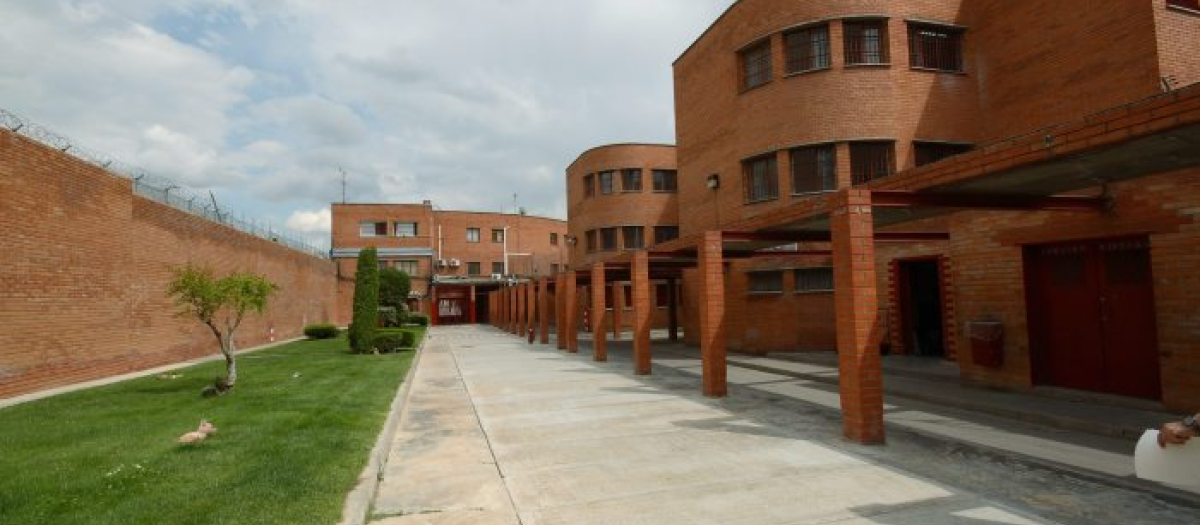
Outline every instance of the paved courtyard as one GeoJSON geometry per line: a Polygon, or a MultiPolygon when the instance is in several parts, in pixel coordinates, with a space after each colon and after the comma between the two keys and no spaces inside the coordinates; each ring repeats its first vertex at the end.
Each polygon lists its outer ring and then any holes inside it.
{"type": "Polygon", "coordinates": [[[883,447],[862,447],[841,439],[839,415],[822,404],[806,403],[756,387],[796,383],[795,379],[756,375],[755,371],[730,369],[731,397],[717,400],[700,397],[695,359],[682,356],[656,356],[653,376],[633,377],[629,360],[617,351],[609,363],[593,363],[588,353],[566,354],[545,345],[533,345],[488,326],[434,328],[421,356],[372,513],[372,522],[384,525],[433,524],[845,524],[918,524],[1191,523],[1197,510],[1134,490],[889,428],[889,443],[883,447]]]}

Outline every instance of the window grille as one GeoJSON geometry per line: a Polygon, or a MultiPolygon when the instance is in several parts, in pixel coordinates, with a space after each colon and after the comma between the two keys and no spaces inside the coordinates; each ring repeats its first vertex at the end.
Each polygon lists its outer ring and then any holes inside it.
{"type": "Polygon", "coordinates": [[[887,31],[887,20],[877,19],[879,20],[849,20],[843,22],[845,61],[847,65],[876,64],[886,64],[888,60],[887,31]]]}
{"type": "Polygon", "coordinates": [[[677,192],[677,171],[673,170],[652,170],[653,191],[670,192],[677,192]]]}
{"type": "Polygon", "coordinates": [[[850,143],[852,183],[856,185],[886,177],[894,172],[894,142],[854,142],[850,143]]]}
{"type": "Polygon", "coordinates": [[[622,235],[624,239],[624,248],[628,250],[631,249],[636,250],[644,247],[644,230],[642,226],[624,226],[622,229],[622,235]]]}
{"type": "Polygon", "coordinates": [[[778,198],[778,179],[775,153],[743,161],[745,197],[747,203],[759,202],[778,198]]]}
{"type": "Polygon", "coordinates": [[[605,195],[613,194],[613,171],[598,172],[600,188],[600,192],[605,195]]]}
{"type": "Polygon", "coordinates": [[[749,281],[749,291],[752,293],[765,293],[782,292],[783,288],[782,277],[782,271],[756,271],[748,273],[749,281]]]}
{"type": "Polygon", "coordinates": [[[795,282],[795,292],[801,292],[832,291],[834,287],[833,282],[833,269],[830,267],[819,267],[817,268],[802,268],[794,270],[795,282]]]}
{"type": "Polygon", "coordinates": [[[612,251],[617,249],[617,228],[613,227],[608,228],[603,228],[600,230],[601,244],[601,249],[605,251],[612,251]]]}
{"type": "Polygon", "coordinates": [[[793,73],[826,68],[830,67],[829,29],[827,24],[821,24],[786,33],[784,37],[786,50],[787,73],[793,73]]]}
{"type": "Polygon", "coordinates": [[[909,24],[910,66],[917,68],[954,72],[962,72],[962,31],[954,28],[924,24],[909,24]]]}
{"type": "Polygon", "coordinates": [[[558,245],[558,233],[554,232],[550,232],[550,244],[553,245],[558,245]]]}
{"type": "Polygon", "coordinates": [[[772,80],[771,59],[771,43],[769,38],[740,52],[740,58],[742,74],[742,90],[750,89],[764,84],[772,80]]]}
{"type": "Polygon", "coordinates": [[[629,192],[642,191],[642,169],[624,169],[622,172],[622,191],[629,192]]]}
{"type": "Polygon", "coordinates": [[[792,149],[790,153],[792,176],[792,194],[800,194],[835,190],[837,186],[835,165],[836,149],[833,144],[792,149]]]}
{"type": "Polygon", "coordinates": [[[467,262],[467,275],[481,275],[481,262],[467,262]]]}

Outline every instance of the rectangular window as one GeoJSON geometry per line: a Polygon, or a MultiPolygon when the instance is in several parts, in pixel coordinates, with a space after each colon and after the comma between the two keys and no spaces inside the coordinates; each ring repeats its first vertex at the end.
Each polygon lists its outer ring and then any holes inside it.
{"type": "Polygon", "coordinates": [[[803,268],[794,270],[796,292],[821,292],[833,290],[833,269],[830,267],[822,267],[818,268],[803,268]]]}
{"type": "Polygon", "coordinates": [[[598,173],[599,178],[600,192],[605,195],[609,195],[613,193],[613,185],[614,171],[606,171],[598,173]]]}
{"type": "Polygon", "coordinates": [[[387,222],[360,222],[360,237],[379,237],[387,235],[387,222]]]}
{"type": "Polygon", "coordinates": [[[768,38],[739,52],[739,57],[741,76],[741,89],[746,90],[765,84],[772,79],[771,56],[771,40],[768,38]]]}
{"type": "Polygon", "coordinates": [[[939,161],[971,150],[972,146],[968,144],[954,143],[926,142],[914,142],[914,153],[916,166],[921,166],[939,161]]]}
{"type": "Polygon", "coordinates": [[[654,228],[655,244],[658,244],[670,241],[678,238],[679,234],[679,230],[678,226],[655,226],[654,228]]]}
{"type": "Polygon", "coordinates": [[[823,145],[792,149],[790,153],[792,185],[792,194],[800,194],[829,191],[835,190],[837,186],[835,165],[836,149],[834,144],[823,145]]]}
{"type": "Polygon", "coordinates": [[[481,262],[467,262],[467,275],[481,275],[481,262]]]}
{"type": "Polygon", "coordinates": [[[773,153],[743,161],[744,195],[746,203],[754,203],[778,198],[778,180],[776,155],[773,153]]]}
{"type": "Polygon", "coordinates": [[[594,174],[588,174],[583,177],[584,191],[584,197],[594,197],[595,195],[594,174]]]}
{"type": "Polygon", "coordinates": [[[614,228],[603,228],[600,230],[601,244],[601,250],[608,251],[612,251],[617,249],[617,228],[613,227],[614,228]]]}
{"type": "Polygon", "coordinates": [[[642,169],[624,169],[622,172],[622,190],[626,192],[638,192],[642,191],[642,169]]]}
{"type": "Polygon", "coordinates": [[[910,67],[952,72],[963,72],[962,55],[962,30],[944,26],[910,23],[909,30],[910,67]]]}
{"type": "Polygon", "coordinates": [[[887,21],[882,19],[860,19],[858,20],[847,20],[843,22],[845,61],[847,65],[876,64],[886,64],[888,60],[887,33],[887,21]]]}
{"type": "Polygon", "coordinates": [[[480,242],[480,228],[467,228],[466,233],[466,242],[471,243],[476,243],[480,242]]]}
{"type": "Polygon", "coordinates": [[[418,227],[416,222],[396,222],[395,225],[394,235],[397,237],[416,237],[418,233],[418,227]]]}
{"type": "Polygon", "coordinates": [[[559,273],[559,264],[557,263],[551,263],[550,268],[551,266],[551,275],[555,275],[559,273]]]}
{"type": "Polygon", "coordinates": [[[782,271],[755,271],[748,273],[749,281],[749,291],[752,293],[773,293],[782,292],[783,288],[783,275],[782,271]]]}
{"type": "Polygon", "coordinates": [[[1196,11],[1200,11],[1200,0],[1167,0],[1167,6],[1176,7],[1196,11]]]}
{"type": "Polygon", "coordinates": [[[383,270],[389,267],[389,261],[385,260],[378,260],[377,263],[379,270],[383,270]]]}
{"type": "Polygon", "coordinates": [[[657,169],[652,171],[653,185],[653,190],[660,192],[677,192],[677,170],[665,170],[657,169]]]}
{"type": "Polygon", "coordinates": [[[856,185],[886,177],[894,172],[894,142],[873,141],[875,142],[854,142],[850,143],[852,183],[856,185]]]}
{"type": "Polygon", "coordinates": [[[785,44],[787,72],[792,73],[829,68],[830,62],[829,29],[827,24],[820,24],[785,33],[784,38],[785,44]]]}
{"type": "Polygon", "coordinates": [[[553,245],[558,245],[558,233],[554,232],[550,232],[550,244],[553,245]]]}
{"type": "Polygon", "coordinates": [[[491,271],[492,274],[504,274],[504,263],[500,261],[494,261],[491,265],[492,270],[491,271]]]}
{"type": "Polygon", "coordinates": [[[624,241],[624,248],[628,250],[634,250],[644,248],[644,230],[642,226],[626,226],[621,228],[624,241]]]}
{"type": "Polygon", "coordinates": [[[595,252],[597,249],[597,230],[589,230],[585,232],[586,244],[585,242],[587,252],[595,252]]]}
{"type": "Polygon", "coordinates": [[[401,271],[411,276],[416,275],[418,268],[418,260],[401,260],[396,262],[396,268],[401,271]]]}
{"type": "Polygon", "coordinates": [[[491,241],[494,243],[503,243],[505,240],[505,229],[491,229],[491,241]]]}

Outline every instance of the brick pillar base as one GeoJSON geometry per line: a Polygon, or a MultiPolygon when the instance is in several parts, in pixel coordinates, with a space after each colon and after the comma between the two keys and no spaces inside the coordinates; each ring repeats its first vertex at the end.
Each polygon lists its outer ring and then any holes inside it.
{"type": "Polygon", "coordinates": [[[704,233],[698,252],[698,269],[700,276],[700,323],[699,336],[702,358],[702,388],[704,396],[713,397],[723,397],[727,395],[726,368],[725,311],[723,255],[722,235],[720,231],[709,231],[704,233]]]}
{"type": "Polygon", "coordinates": [[[565,289],[566,285],[566,272],[561,272],[556,275],[555,298],[555,305],[556,311],[555,318],[556,340],[556,348],[560,350],[567,350],[567,343],[566,330],[568,325],[566,313],[565,301],[566,297],[565,289]]]}
{"type": "Polygon", "coordinates": [[[593,360],[599,362],[607,361],[607,352],[606,333],[603,328],[605,319],[605,269],[603,263],[593,263],[591,271],[591,284],[589,289],[591,297],[591,317],[590,322],[592,327],[593,343],[593,360]]]}
{"type": "MultiPolygon", "coordinates": [[[[618,340],[621,336],[623,317],[623,311],[625,303],[623,289],[623,285],[617,282],[613,282],[611,286],[612,301],[613,305],[612,312],[612,331],[614,340],[618,340]]],[[[603,324],[593,324],[599,330],[603,330],[603,324]]]]}
{"type": "Polygon", "coordinates": [[[650,323],[651,310],[650,301],[649,258],[647,251],[634,252],[632,270],[632,283],[634,327],[633,338],[633,357],[635,374],[640,375],[651,374],[650,323]]]}
{"type": "Polygon", "coordinates": [[[577,301],[577,276],[573,270],[567,273],[564,291],[565,301],[565,314],[567,319],[566,328],[567,350],[570,353],[578,353],[578,337],[580,318],[577,301]]]}
{"type": "Polygon", "coordinates": [[[879,444],[884,442],[881,362],[878,347],[878,306],[871,197],[870,192],[862,190],[842,190],[836,197],[831,219],[840,397],[843,416],[844,435],[851,440],[866,444],[879,444]]]}
{"type": "Polygon", "coordinates": [[[549,280],[547,277],[541,277],[538,282],[538,290],[537,313],[539,324],[539,340],[540,344],[548,344],[549,340],[549,292],[548,288],[549,280]]]}

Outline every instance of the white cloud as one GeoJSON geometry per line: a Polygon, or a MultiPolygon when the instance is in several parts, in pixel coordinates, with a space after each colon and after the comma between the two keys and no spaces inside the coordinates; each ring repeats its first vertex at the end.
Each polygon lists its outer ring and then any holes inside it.
{"type": "Polygon", "coordinates": [[[286,228],[299,234],[312,244],[320,246],[328,243],[331,230],[331,212],[329,208],[324,208],[316,211],[296,210],[285,221],[286,228]]]}

